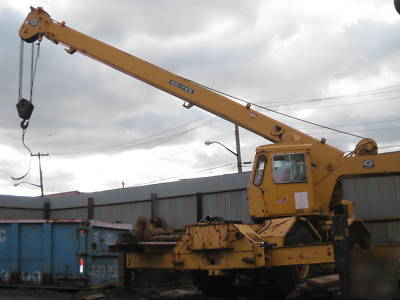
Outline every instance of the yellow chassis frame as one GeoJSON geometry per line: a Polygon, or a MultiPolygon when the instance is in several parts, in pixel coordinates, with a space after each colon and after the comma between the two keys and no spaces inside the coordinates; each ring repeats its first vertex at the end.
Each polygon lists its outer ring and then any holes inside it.
{"type": "Polygon", "coordinates": [[[270,226],[262,233],[256,225],[232,224],[216,223],[194,224],[187,227],[185,233],[178,243],[158,242],[147,242],[139,243],[142,247],[141,251],[128,252],[126,256],[126,267],[130,269],[160,269],[220,271],[238,269],[248,269],[296,265],[320,264],[325,263],[334,263],[334,249],[332,243],[317,243],[304,245],[284,246],[284,241],[287,233],[291,231],[298,218],[286,218],[269,222],[270,226]]]}
{"type": "Polygon", "coordinates": [[[134,253],[128,253],[126,256],[126,267],[130,269],[163,269],[186,270],[218,270],[241,269],[249,269],[265,267],[272,267],[296,265],[318,264],[325,263],[334,263],[334,252],[332,244],[319,244],[317,245],[298,246],[292,247],[266,248],[256,248],[245,251],[223,250],[202,252],[180,253],[174,253],[174,251],[167,253],[154,252],[134,253]]]}

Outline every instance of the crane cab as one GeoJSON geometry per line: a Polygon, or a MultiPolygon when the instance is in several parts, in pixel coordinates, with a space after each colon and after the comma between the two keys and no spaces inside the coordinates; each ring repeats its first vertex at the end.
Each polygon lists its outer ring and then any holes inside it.
{"type": "Polygon", "coordinates": [[[248,196],[249,214],[254,219],[261,219],[287,216],[319,214],[319,204],[315,201],[314,194],[314,188],[311,158],[311,145],[297,144],[293,145],[284,145],[280,144],[257,147],[253,170],[248,188],[248,196]]]}

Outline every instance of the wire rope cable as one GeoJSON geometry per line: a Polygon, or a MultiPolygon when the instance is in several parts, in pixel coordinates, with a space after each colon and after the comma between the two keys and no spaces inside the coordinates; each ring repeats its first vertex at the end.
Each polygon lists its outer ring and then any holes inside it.
{"type": "MultiPolygon", "coordinates": [[[[40,50],[40,42],[37,43],[37,50],[35,55],[35,44],[32,44],[31,53],[30,77],[29,102],[32,102],[34,82],[36,74],[37,64],[39,56],[40,50]]],[[[21,124],[22,129],[22,133],[21,140],[23,145],[28,152],[30,157],[28,165],[28,169],[23,176],[17,177],[11,176],[11,180],[17,181],[21,180],[30,174],[32,158],[32,152],[28,145],[27,145],[25,141],[27,126],[28,128],[29,121],[25,120],[21,124]],[[27,121],[24,126],[22,126],[25,121],[27,121]]],[[[24,46],[25,42],[21,39],[20,47],[19,66],[19,72],[18,95],[18,103],[22,99],[23,85],[24,60],[24,46]]]]}
{"type": "Polygon", "coordinates": [[[296,120],[312,125],[344,134],[363,139],[365,137],[348,132],[337,129],[327,126],[323,125],[303,119],[284,113],[280,112],[276,110],[272,109],[266,107],[240,98],[229,94],[209,87],[198,83],[196,83],[214,92],[218,93],[227,97],[235,99],[239,101],[271,112],[296,120]]]}

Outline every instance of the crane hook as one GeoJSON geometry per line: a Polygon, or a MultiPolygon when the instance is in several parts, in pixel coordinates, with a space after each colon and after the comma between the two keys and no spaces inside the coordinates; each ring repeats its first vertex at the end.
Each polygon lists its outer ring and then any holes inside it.
{"type": "Polygon", "coordinates": [[[34,109],[34,105],[29,101],[27,99],[21,98],[23,99],[20,99],[16,106],[17,108],[18,113],[19,117],[23,120],[20,124],[20,125],[22,129],[26,129],[27,128],[29,124],[29,120],[31,116],[34,109]]]}
{"type": "Polygon", "coordinates": [[[20,126],[23,130],[26,130],[28,128],[29,124],[29,120],[24,119],[26,120],[21,121],[20,126]]]}

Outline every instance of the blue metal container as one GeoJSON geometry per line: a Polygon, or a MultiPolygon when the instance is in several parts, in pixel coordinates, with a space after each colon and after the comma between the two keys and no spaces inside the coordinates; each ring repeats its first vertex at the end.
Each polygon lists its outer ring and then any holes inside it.
{"type": "Polygon", "coordinates": [[[72,220],[0,220],[0,284],[12,284],[65,286],[74,287],[93,287],[107,285],[117,285],[120,281],[124,267],[120,260],[119,254],[108,251],[108,247],[115,244],[119,234],[133,229],[131,224],[109,223],[96,221],[72,220]]]}

